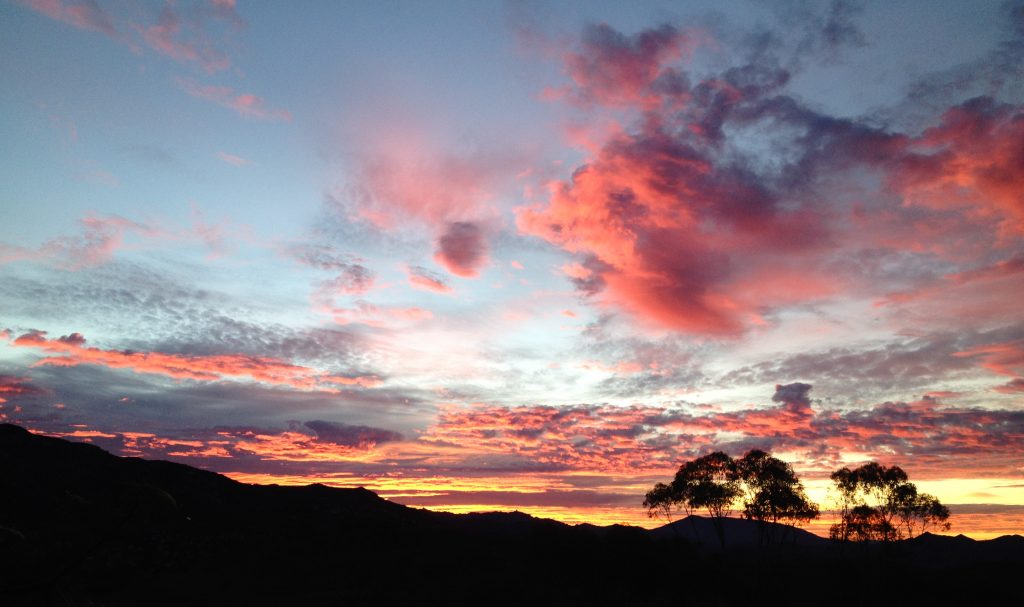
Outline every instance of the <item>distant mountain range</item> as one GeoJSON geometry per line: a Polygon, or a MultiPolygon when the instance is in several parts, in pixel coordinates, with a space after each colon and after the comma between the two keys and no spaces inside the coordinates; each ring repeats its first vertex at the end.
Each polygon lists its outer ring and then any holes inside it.
{"type": "MultiPolygon", "coordinates": [[[[650,531],[626,526],[569,525],[520,513],[451,514],[414,509],[390,502],[365,489],[244,485],[218,474],[175,463],[116,457],[95,446],[36,435],[11,424],[0,424],[0,605],[362,604],[372,602],[442,602],[450,604],[510,604],[528,600],[567,604],[679,602],[682,584],[688,597],[728,605],[760,600],[766,584],[799,584],[807,591],[828,589],[836,575],[900,576],[901,580],[925,580],[942,573],[948,591],[931,593],[929,585],[893,584],[893,598],[907,591],[906,600],[929,598],[941,604],[969,585],[986,600],[1015,600],[1024,596],[1015,581],[1024,562],[1024,537],[1008,536],[988,541],[928,534],[893,546],[843,546],[796,528],[781,525],[767,529],[743,518],[724,520],[725,552],[709,519],[693,516],[650,531]],[[777,541],[765,547],[766,534],[777,541]]],[[[835,604],[859,604],[879,589],[879,582],[836,597],[835,604]]]]}

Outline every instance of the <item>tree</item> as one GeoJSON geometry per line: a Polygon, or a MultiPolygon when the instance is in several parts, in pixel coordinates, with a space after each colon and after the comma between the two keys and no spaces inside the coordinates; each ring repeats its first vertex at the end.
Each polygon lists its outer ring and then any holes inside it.
{"type": "Polygon", "coordinates": [[[831,526],[830,535],[833,539],[864,541],[869,540],[887,542],[913,537],[932,526],[949,530],[949,510],[934,496],[918,492],[916,486],[908,480],[907,473],[897,466],[886,467],[876,462],[870,462],[852,470],[845,467],[832,473],[831,478],[835,484],[839,497],[840,522],[831,526]]]}
{"type": "Polygon", "coordinates": [[[703,509],[707,511],[722,546],[725,544],[723,519],[730,514],[732,505],[742,492],[734,460],[724,452],[716,451],[681,465],[671,484],[673,494],[682,499],[687,507],[693,510],[703,509]]]}
{"type": "Polygon", "coordinates": [[[673,494],[671,486],[658,482],[651,490],[646,493],[643,506],[648,509],[648,516],[652,518],[663,515],[668,523],[672,522],[672,513],[679,505],[673,494]]]}
{"type": "Polygon", "coordinates": [[[725,453],[718,451],[681,464],[671,484],[658,483],[646,494],[643,504],[651,517],[663,516],[670,521],[673,511],[682,510],[688,517],[693,511],[706,510],[720,542],[724,546],[724,519],[728,517],[739,498],[743,497],[743,516],[760,522],[787,523],[806,522],[819,516],[818,507],[806,497],[803,487],[790,465],[761,450],[752,450],[736,461],[725,453]]]}
{"type": "Polygon", "coordinates": [[[745,488],[744,509],[743,514],[746,518],[757,521],[761,525],[762,541],[767,527],[768,533],[767,540],[771,543],[775,538],[776,525],[766,526],[766,522],[794,524],[804,523],[819,517],[819,507],[807,498],[802,484],[796,475],[791,465],[763,451],[754,449],[736,461],[737,474],[745,488]]]}

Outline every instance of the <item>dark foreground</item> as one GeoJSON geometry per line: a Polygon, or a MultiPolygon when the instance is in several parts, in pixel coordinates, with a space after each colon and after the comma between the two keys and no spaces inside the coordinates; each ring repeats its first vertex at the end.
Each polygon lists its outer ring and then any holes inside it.
{"type": "Polygon", "coordinates": [[[1013,535],[981,543],[965,538],[928,536],[890,546],[841,546],[793,529],[785,545],[761,547],[753,522],[729,520],[727,550],[716,550],[708,522],[699,519],[652,531],[629,527],[570,526],[517,513],[454,515],[418,510],[391,503],[367,490],[243,485],[216,474],[174,463],[115,457],[91,445],[33,435],[16,426],[0,425],[0,605],[228,605],[497,604],[742,605],[765,604],[852,605],[1023,604],[1024,538],[1013,535]]]}

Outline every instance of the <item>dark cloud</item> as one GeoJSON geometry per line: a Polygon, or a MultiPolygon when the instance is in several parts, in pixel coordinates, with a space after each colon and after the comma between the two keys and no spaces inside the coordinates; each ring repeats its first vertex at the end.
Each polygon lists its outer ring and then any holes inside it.
{"type": "Polygon", "coordinates": [[[823,11],[817,12],[822,3],[799,3],[800,9],[792,12],[802,13],[804,25],[804,36],[796,48],[797,58],[820,57],[827,61],[835,61],[844,49],[866,46],[866,37],[856,20],[864,11],[864,2],[857,0],[833,0],[823,11]]]}
{"type": "Polygon", "coordinates": [[[793,383],[784,385],[776,385],[775,392],[771,400],[774,402],[782,403],[788,407],[796,409],[802,409],[809,408],[811,403],[809,396],[812,386],[804,383],[793,383]]]}
{"type": "Polygon", "coordinates": [[[664,24],[659,27],[645,30],[633,36],[626,36],[606,24],[588,25],[583,32],[579,52],[570,54],[566,62],[566,67],[577,88],[578,100],[585,103],[616,104],[633,104],[638,102],[652,84],[660,78],[659,87],[665,88],[669,76],[661,73],[663,63],[679,56],[688,37],[671,25],[664,24]]]}
{"type": "Polygon", "coordinates": [[[942,332],[910,338],[897,339],[878,345],[839,347],[789,354],[782,354],[767,361],[737,368],[718,378],[716,383],[727,386],[767,384],[780,377],[813,377],[828,402],[835,400],[838,394],[851,401],[878,398],[894,392],[906,395],[939,389],[975,372],[979,364],[977,357],[955,355],[986,344],[1011,342],[1024,338],[1024,330],[1012,326],[985,331],[942,332]]]}
{"type": "Polygon", "coordinates": [[[318,440],[328,442],[339,445],[364,448],[383,443],[402,440],[402,435],[392,431],[379,428],[318,420],[313,420],[303,424],[316,433],[318,440]]]}
{"type": "Polygon", "coordinates": [[[361,295],[371,289],[375,280],[375,274],[360,263],[356,257],[337,251],[333,246],[325,245],[303,244],[305,245],[293,245],[284,250],[290,257],[307,266],[336,273],[335,278],[318,283],[318,292],[323,297],[335,294],[352,295],[361,295]]]}
{"type": "Polygon", "coordinates": [[[465,277],[473,277],[477,275],[480,267],[486,262],[488,248],[484,233],[478,224],[470,222],[453,222],[448,224],[444,232],[438,239],[438,249],[434,258],[454,274],[465,277]]]}
{"type": "Polygon", "coordinates": [[[29,378],[21,376],[0,373],[0,403],[11,403],[11,405],[15,405],[27,398],[50,395],[51,392],[33,383],[29,378]]]}

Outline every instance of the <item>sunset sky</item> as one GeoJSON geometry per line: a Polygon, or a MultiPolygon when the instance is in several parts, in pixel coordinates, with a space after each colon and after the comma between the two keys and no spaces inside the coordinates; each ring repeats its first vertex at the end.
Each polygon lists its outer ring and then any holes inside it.
{"type": "Polygon", "coordinates": [[[791,462],[825,509],[831,470],[872,460],[903,467],[918,486],[953,506],[952,532],[987,538],[1024,529],[1024,4],[980,1],[860,2],[319,2],[24,0],[0,3],[0,417],[45,434],[88,440],[118,454],[176,460],[246,481],[364,486],[400,503],[454,511],[516,509],[569,522],[652,524],[641,505],[644,491],[689,459],[719,448],[737,457],[755,446],[791,462]]]}

